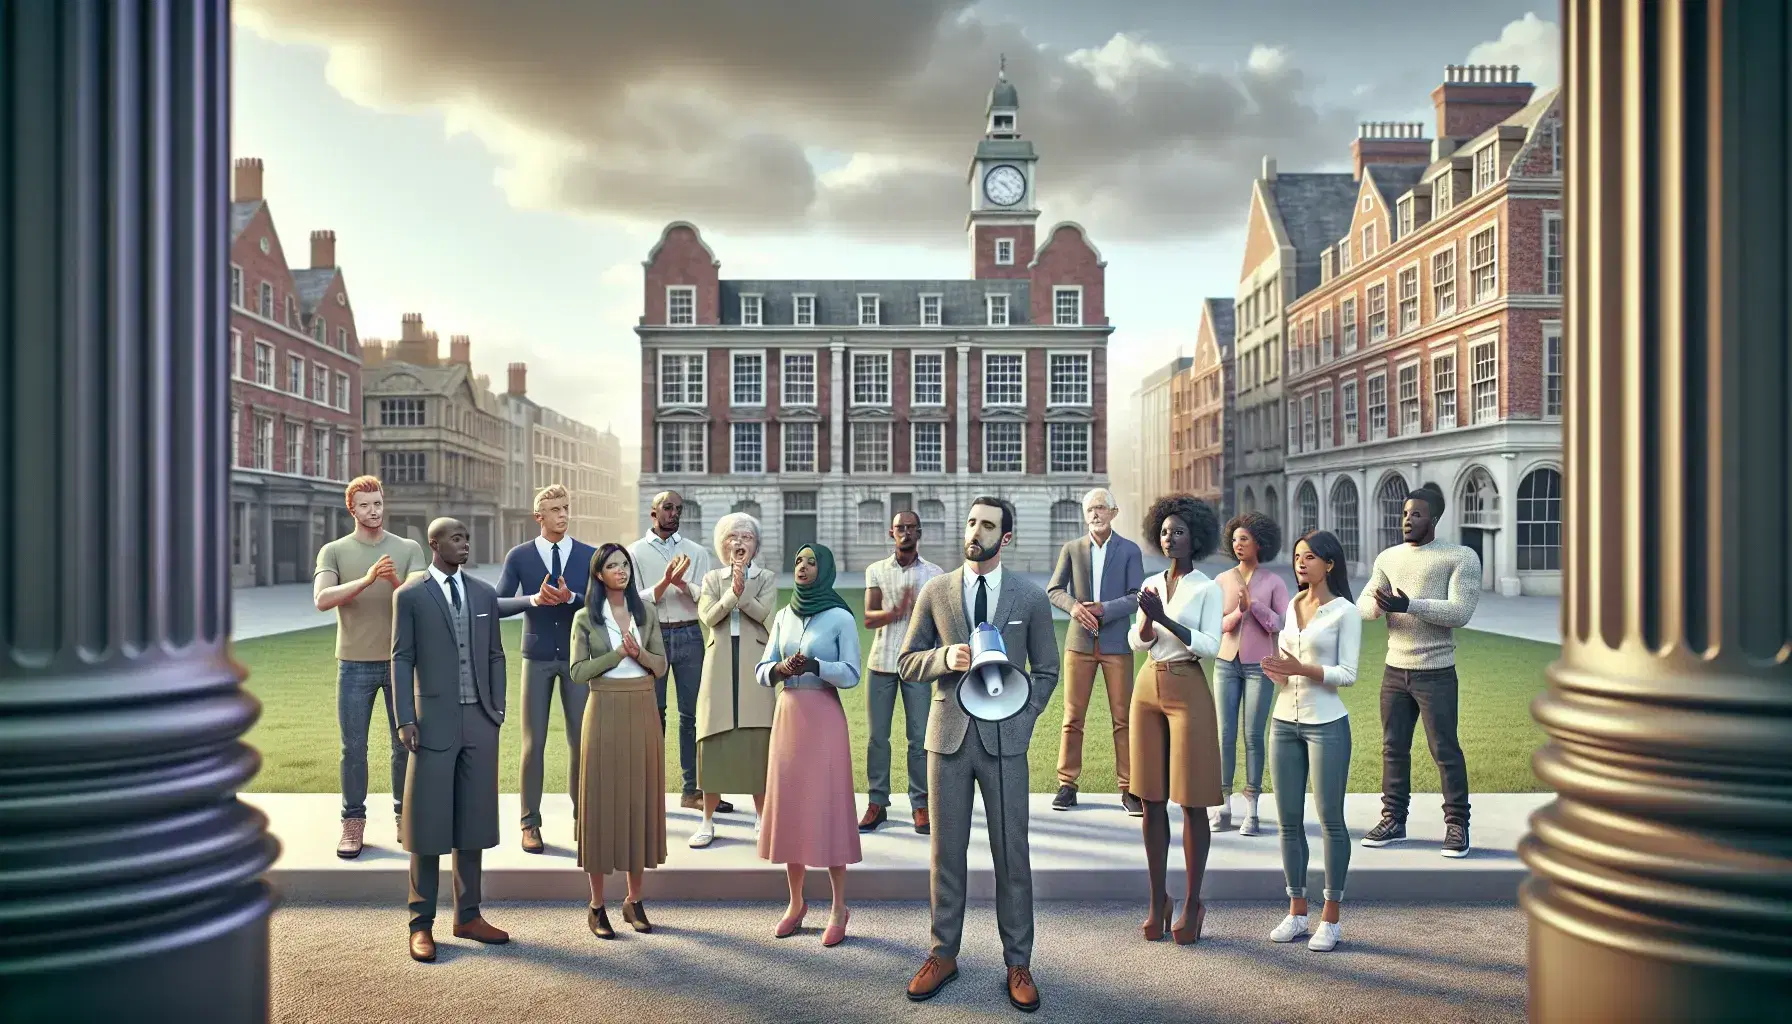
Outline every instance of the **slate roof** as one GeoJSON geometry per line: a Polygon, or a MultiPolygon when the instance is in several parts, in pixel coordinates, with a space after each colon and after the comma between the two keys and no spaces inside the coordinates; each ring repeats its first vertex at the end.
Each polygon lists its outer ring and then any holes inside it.
{"type": "Polygon", "coordinates": [[[1209,322],[1212,326],[1222,360],[1231,358],[1235,339],[1235,299],[1228,297],[1211,297],[1205,300],[1209,322]]]}
{"type": "Polygon", "coordinates": [[[1283,229],[1296,252],[1296,294],[1284,297],[1290,303],[1320,283],[1319,253],[1349,231],[1360,186],[1350,172],[1332,173],[1280,173],[1268,183],[1283,229]]]}
{"type": "Polygon", "coordinates": [[[1399,198],[1418,184],[1427,171],[1427,164],[1375,164],[1365,167],[1365,172],[1372,180],[1384,204],[1391,210],[1396,209],[1399,198]]]}
{"type": "Polygon", "coordinates": [[[301,311],[306,315],[313,314],[337,273],[337,268],[327,268],[294,270],[292,273],[300,301],[301,311]]]}
{"type": "Polygon", "coordinates": [[[231,241],[235,241],[263,205],[263,199],[247,202],[231,202],[231,241]]]}
{"type": "Polygon", "coordinates": [[[988,327],[986,295],[1009,294],[1009,324],[1028,324],[1030,309],[1030,282],[1024,279],[952,280],[723,280],[719,282],[721,325],[741,325],[740,296],[760,294],[763,326],[794,326],[794,295],[811,293],[815,298],[815,326],[858,327],[858,294],[877,294],[880,300],[879,321],[880,326],[920,326],[921,294],[942,295],[941,326],[988,327]]]}

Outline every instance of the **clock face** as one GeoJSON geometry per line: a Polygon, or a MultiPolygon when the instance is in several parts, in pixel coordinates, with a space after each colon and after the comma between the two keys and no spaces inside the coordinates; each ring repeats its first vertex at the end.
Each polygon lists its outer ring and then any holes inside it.
{"type": "Polygon", "coordinates": [[[1024,197],[1026,189],[1025,177],[1019,169],[1012,165],[998,165],[987,172],[984,181],[984,193],[991,202],[1001,206],[1011,206],[1017,203],[1024,197]]]}

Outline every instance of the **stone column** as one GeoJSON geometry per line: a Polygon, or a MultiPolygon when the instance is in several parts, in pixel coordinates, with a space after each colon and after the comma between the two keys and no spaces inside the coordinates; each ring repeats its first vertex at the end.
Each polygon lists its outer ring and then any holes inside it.
{"type": "Polygon", "coordinates": [[[968,467],[971,441],[970,413],[971,407],[970,384],[970,368],[971,348],[969,344],[960,342],[956,347],[957,397],[955,405],[955,438],[956,476],[968,480],[970,472],[968,467]]]}
{"type": "Polygon", "coordinates": [[[21,1021],[132,1020],[256,1021],[268,1018],[268,887],[261,878],[278,851],[262,816],[234,797],[258,770],[258,754],[240,741],[260,712],[230,654],[227,308],[229,21],[228,0],[26,0],[5,5],[0,31],[0,253],[0,512],[6,569],[0,587],[0,965],[6,1019],[21,1021]]]}
{"type": "Polygon", "coordinates": [[[1792,350],[1787,346],[1787,281],[1792,272],[1792,192],[1787,173],[1792,25],[1786,5],[1742,2],[1642,4],[1620,0],[1566,0],[1565,29],[1567,292],[1563,648],[1534,712],[1551,741],[1533,760],[1537,775],[1559,798],[1535,815],[1519,852],[1533,874],[1520,891],[1529,919],[1529,1017],[1541,1023],[1764,1019],[1792,983],[1792,529],[1792,350]]]}

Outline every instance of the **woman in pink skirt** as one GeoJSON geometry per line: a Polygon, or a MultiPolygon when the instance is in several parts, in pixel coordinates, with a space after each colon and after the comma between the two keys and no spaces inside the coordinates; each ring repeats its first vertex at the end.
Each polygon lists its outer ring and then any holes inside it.
{"type": "Polygon", "coordinates": [[[831,550],[819,544],[800,548],[795,558],[796,595],[776,616],[756,676],[763,686],[783,685],[774,714],[758,854],[768,861],[786,864],[790,902],[774,933],[780,939],[797,933],[807,912],[803,891],[807,867],[827,867],[834,892],[831,913],[823,938],[824,947],[843,941],[849,916],[845,894],[845,866],[861,860],[848,726],[837,690],[855,687],[860,680],[860,650],[857,620],[834,589],[835,567],[831,550]]]}

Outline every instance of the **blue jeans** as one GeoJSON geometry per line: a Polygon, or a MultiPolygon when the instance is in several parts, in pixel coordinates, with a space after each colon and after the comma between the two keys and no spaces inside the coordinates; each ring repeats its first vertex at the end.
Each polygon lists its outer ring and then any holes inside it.
{"type": "Polygon", "coordinates": [[[375,700],[383,698],[391,744],[391,782],[394,815],[400,814],[406,774],[408,754],[398,738],[391,687],[391,670],[389,661],[339,661],[338,690],[338,712],[341,743],[340,780],[343,819],[365,819],[369,778],[368,757],[371,717],[375,700]]]}
{"type": "Polygon", "coordinates": [[[676,694],[679,723],[678,736],[683,793],[688,795],[697,792],[696,773],[697,749],[696,724],[696,706],[700,689],[705,650],[701,627],[695,623],[661,629],[668,662],[668,676],[656,680],[656,696],[663,732],[666,725],[667,693],[667,677],[672,678],[676,694]]]}
{"type": "Polygon", "coordinates": [[[1235,659],[1215,661],[1214,696],[1220,729],[1221,790],[1230,794],[1236,773],[1236,749],[1241,709],[1245,723],[1245,745],[1246,757],[1244,793],[1248,796],[1261,793],[1265,762],[1266,730],[1275,697],[1272,684],[1264,676],[1258,663],[1243,663],[1235,659]]]}
{"type": "Polygon", "coordinates": [[[1277,805],[1280,841],[1288,897],[1305,899],[1309,854],[1304,822],[1305,791],[1309,773],[1313,781],[1316,807],[1324,838],[1323,855],[1325,880],[1324,899],[1342,901],[1350,856],[1350,841],[1344,818],[1344,805],[1353,743],[1347,716],[1318,725],[1304,724],[1275,719],[1272,735],[1274,794],[1277,805]]]}

